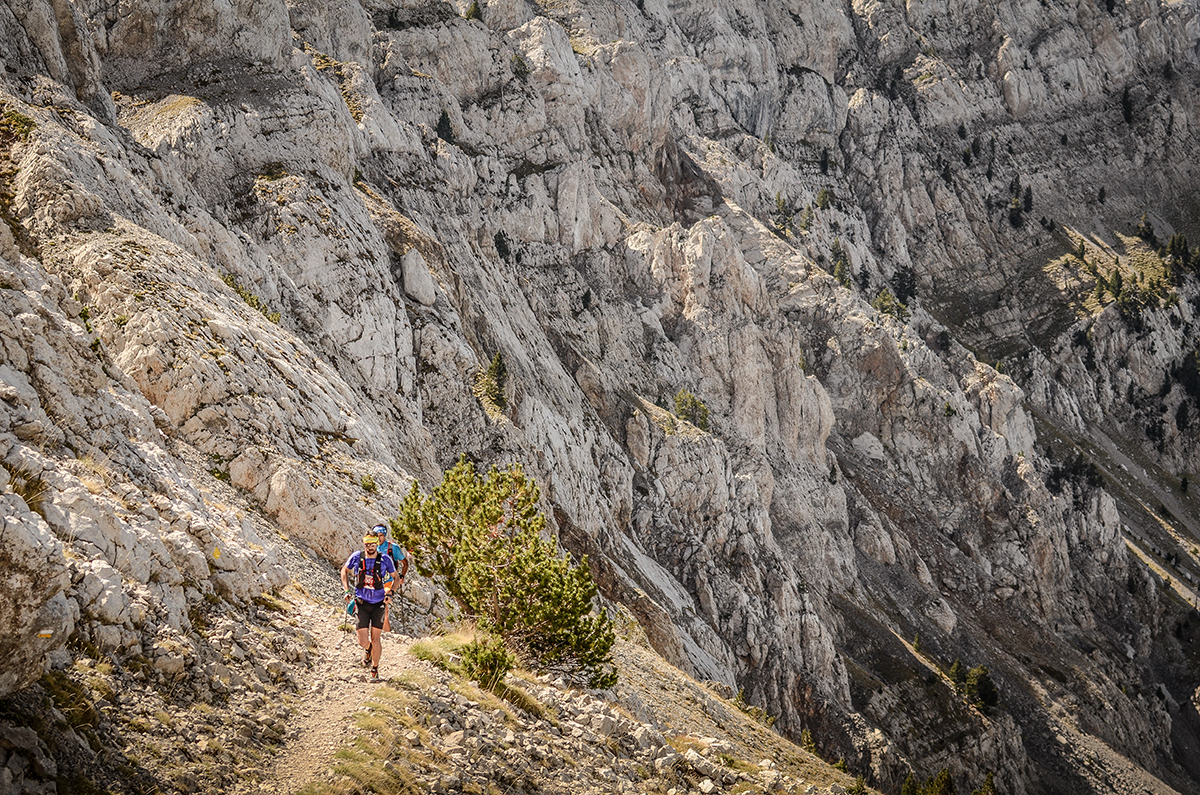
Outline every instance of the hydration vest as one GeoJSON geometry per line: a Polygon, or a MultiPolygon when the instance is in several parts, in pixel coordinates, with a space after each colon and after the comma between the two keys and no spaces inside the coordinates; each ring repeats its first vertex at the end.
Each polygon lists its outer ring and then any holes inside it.
{"type": "Polygon", "coordinates": [[[371,589],[383,589],[383,579],[382,564],[383,554],[378,552],[374,560],[373,570],[369,575],[367,572],[367,555],[364,553],[360,555],[360,562],[356,586],[360,589],[364,588],[371,589]]]}

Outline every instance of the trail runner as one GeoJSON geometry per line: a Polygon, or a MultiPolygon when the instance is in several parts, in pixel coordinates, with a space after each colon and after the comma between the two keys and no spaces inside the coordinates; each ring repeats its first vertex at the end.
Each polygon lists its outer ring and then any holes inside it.
{"type": "Polygon", "coordinates": [[[353,552],[341,570],[341,576],[347,604],[353,599],[357,616],[357,636],[360,647],[364,649],[363,666],[370,667],[372,681],[379,681],[378,669],[382,645],[380,639],[387,607],[391,598],[391,587],[394,583],[389,576],[395,574],[395,566],[391,558],[378,552],[378,537],[372,529],[363,538],[364,549],[353,552]],[[351,589],[350,578],[353,574],[356,585],[351,589]]]}
{"type": "MultiPolygon", "coordinates": [[[[378,524],[372,528],[378,539],[378,549],[380,553],[391,558],[396,568],[396,573],[390,589],[392,594],[397,594],[404,583],[409,566],[406,550],[394,542],[388,541],[389,529],[386,524],[378,524]]],[[[390,617],[390,603],[385,610],[383,632],[391,632],[390,617]]]]}

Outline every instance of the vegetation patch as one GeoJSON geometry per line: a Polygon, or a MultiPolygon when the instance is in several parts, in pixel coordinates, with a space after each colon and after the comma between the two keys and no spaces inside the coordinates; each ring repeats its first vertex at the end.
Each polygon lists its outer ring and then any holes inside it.
{"type": "Polygon", "coordinates": [[[501,639],[493,636],[485,636],[473,640],[461,648],[463,668],[469,677],[479,682],[481,686],[493,692],[502,683],[505,677],[513,668],[517,658],[508,651],[501,639]]]}
{"type": "Polygon", "coordinates": [[[746,702],[745,697],[744,690],[739,690],[732,703],[740,710],[756,721],[768,727],[773,726],[778,716],[771,715],[764,709],[760,707],[752,705],[746,702]]]}
{"type": "Polygon", "coordinates": [[[688,422],[703,431],[709,431],[710,412],[707,406],[691,392],[681,388],[674,398],[675,414],[678,418],[688,422]]]}
{"type": "Polygon", "coordinates": [[[88,729],[95,730],[99,725],[99,716],[91,700],[88,689],[61,671],[51,670],[42,677],[40,683],[54,704],[65,717],[68,724],[74,729],[88,729]]]}
{"type": "Polygon", "coordinates": [[[286,614],[290,611],[291,607],[287,602],[270,593],[265,592],[252,598],[253,603],[263,608],[274,612],[286,614]]]}
{"type": "Polygon", "coordinates": [[[482,478],[464,457],[444,475],[442,483],[424,498],[415,482],[392,526],[399,544],[413,551],[418,572],[443,584],[464,616],[476,621],[482,630],[498,635],[525,659],[541,667],[583,677],[591,687],[611,687],[617,680],[610,652],[615,639],[613,623],[604,611],[592,612],[597,591],[585,557],[576,564],[567,556],[560,556],[555,543],[542,538],[546,520],[539,507],[540,491],[517,464],[503,470],[493,467],[482,478]]]}
{"type": "Polygon", "coordinates": [[[16,141],[26,142],[39,125],[30,117],[25,115],[14,109],[6,108],[0,114],[0,146],[6,146],[16,141]]]}
{"type": "Polygon", "coordinates": [[[884,287],[872,302],[872,307],[881,313],[888,315],[903,323],[909,318],[910,313],[906,305],[898,300],[888,287],[884,287]]]}
{"type": "Polygon", "coordinates": [[[351,74],[347,63],[337,61],[331,57],[312,48],[306,47],[316,70],[320,72],[332,72],[338,85],[341,96],[356,123],[361,121],[364,116],[363,98],[353,89],[350,83],[351,74]]]}
{"type": "Polygon", "coordinates": [[[488,417],[497,424],[502,424],[508,421],[504,412],[507,406],[505,394],[505,388],[507,380],[507,370],[502,356],[498,351],[493,357],[488,368],[477,373],[473,389],[473,393],[479,401],[488,417]]]}
{"type": "Polygon", "coordinates": [[[531,73],[531,69],[528,63],[524,57],[516,52],[511,59],[511,68],[515,77],[522,81],[527,81],[528,77],[531,73]]]}
{"type": "Polygon", "coordinates": [[[282,314],[277,311],[271,311],[261,299],[241,285],[232,274],[227,273],[222,275],[222,279],[247,305],[263,314],[271,323],[278,324],[282,314]]]}

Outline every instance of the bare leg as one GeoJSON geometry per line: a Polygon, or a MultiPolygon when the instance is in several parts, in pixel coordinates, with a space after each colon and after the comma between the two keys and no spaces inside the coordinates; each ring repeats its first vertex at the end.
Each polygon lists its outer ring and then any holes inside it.
{"type": "MultiPolygon", "coordinates": [[[[369,645],[371,636],[370,632],[372,631],[367,628],[361,628],[357,630],[357,636],[360,647],[364,649],[367,649],[369,645]]],[[[378,629],[373,631],[378,632],[378,629]]]]}
{"type": "Polygon", "coordinates": [[[381,655],[381,643],[380,641],[382,629],[372,626],[370,632],[372,644],[371,648],[372,660],[372,667],[378,667],[381,655]]]}

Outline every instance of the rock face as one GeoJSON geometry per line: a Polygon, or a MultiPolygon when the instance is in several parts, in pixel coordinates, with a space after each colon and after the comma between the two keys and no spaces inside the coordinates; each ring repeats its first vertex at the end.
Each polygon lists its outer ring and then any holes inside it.
{"type": "MultiPolygon", "coordinates": [[[[1196,617],[1182,607],[1198,572],[1194,498],[1182,478],[1197,471],[1196,276],[1172,273],[1133,227],[1144,210],[1157,235],[1194,234],[1197,14],[1190,4],[795,4],[484,4],[479,19],[451,3],[20,4],[0,11],[0,212],[1,455],[6,475],[2,636],[15,650],[0,665],[0,694],[28,685],[65,638],[120,658],[146,657],[164,680],[196,664],[165,642],[203,644],[190,612],[207,599],[243,603],[289,580],[276,532],[326,561],[341,562],[364,527],[392,514],[413,479],[427,487],[462,453],[489,463],[519,460],[543,485],[547,511],[565,549],[590,555],[605,597],[630,609],[662,654],[699,677],[740,689],[793,736],[810,728],[826,756],[841,756],[885,790],[948,767],[963,789],[993,771],[1002,792],[1197,790],[1196,617]],[[1002,702],[981,713],[933,673],[956,660],[989,668],[1002,702]],[[499,352],[507,366],[506,409],[487,411],[472,393],[477,373],[499,352]],[[707,406],[708,419],[676,417],[675,396],[685,389],[707,406]],[[36,571],[38,598],[18,599],[36,571]],[[1016,381],[986,363],[1003,356],[1016,381]]],[[[416,582],[424,616],[442,609],[433,591],[416,582]]]]}

